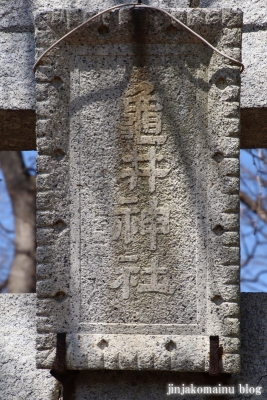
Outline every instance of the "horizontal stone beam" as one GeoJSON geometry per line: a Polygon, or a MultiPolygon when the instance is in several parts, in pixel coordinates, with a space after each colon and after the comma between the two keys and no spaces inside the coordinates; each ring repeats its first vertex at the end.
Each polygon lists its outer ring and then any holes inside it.
{"type": "Polygon", "coordinates": [[[266,107],[262,108],[245,108],[241,109],[241,149],[258,148],[267,148],[267,108],[266,107]]]}
{"type": "MultiPolygon", "coordinates": [[[[0,150],[13,150],[17,151],[28,150],[36,150],[36,145],[35,130],[36,118],[34,110],[0,110],[0,136],[1,134],[0,150]]],[[[256,148],[267,148],[267,108],[245,108],[241,109],[241,149],[256,148]]]]}
{"type": "Polygon", "coordinates": [[[34,110],[0,110],[0,135],[1,139],[0,144],[0,150],[12,150],[16,151],[29,150],[36,150],[36,139],[35,134],[36,116],[34,110]]]}
{"type": "MultiPolygon", "coordinates": [[[[241,293],[241,346],[242,373],[237,375],[224,374],[214,378],[205,373],[192,373],[161,371],[78,371],[76,382],[70,379],[70,375],[65,375],[72,386],[71,389],[75,391],[75,400],[81,400],[87,398],[92,392],[97,399],[103,399],[109,392],[109,398],[115,398],[119,400],[134,398],[141,400],[159,400],[167,398],[166,394],[171,383],[182,388],[182,382],[186,387],[194,382],[194,386],[234,386],[236,395],[238,395],[240,385],[244,388],[246,384],[255,387],[264,387],[259,398],[266,399],[267,339],[267,293],[241,293]]],[[[0,380],[0,399],[18,399],[18,392],[23,399],[33,400],[37,398],[48,399],[54,399],[58,398],[59,385],[47,370],[36,370],[35,365],[35,352],[36,330],[35,324],[36,306],[36,294],[0,294],[0,336],[1,354],[0,369],[1,373],[0,380]]],[[[191,400],[201,400],[208,397],[201,395],[194,395],[191,400]]],[[[178,395],[169,398],[185,398],[178,395]]],[[[69,388],[64,385],[64,388],[68,394],[69,388]]],[[[42,345],[39,341],[37,345],[42,345]]]]}

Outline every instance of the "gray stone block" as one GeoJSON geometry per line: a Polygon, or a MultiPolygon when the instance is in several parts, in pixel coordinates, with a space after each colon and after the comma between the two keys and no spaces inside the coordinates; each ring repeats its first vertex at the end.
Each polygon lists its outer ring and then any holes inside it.
{"type": "MultiPolygon", "coordinates": [[[[127,3],[131,3],[131,0],[123,0],[119,1],[113,0],[104,0],[106,1],[98,0],[92,0],[89,2],[85,0],[31,0],[33,12],[35,13],[44,10],[50,10],[68,8],[78,9],[79,8],[91,11],[96,10],[102,10],[109,7],[119,4],[127,3]]],[[[190,0],[143,0],[143,4],[152,5],[152,6],[169,8],[190,7],[190,0]]],[[[138,1],[134,0],[133,3],[138,1]]]]}
{"type": "Polygon", "coordinates": [[[245,69],[242,75],[242,91],[241,102],[242,108],[261,107],[267,107],[267,100],[266,96],[267,86],[267,71],[265,67],[266,63],[267,43],[267,30],[253,32],[243,33],[242,42],[242,56],[245,69]]]}
{"type": "MultiPolygon", "coordinates": [[[[267,360],[266,356],[267,348],[267,342],[265,339],[267,335],[267,311],[266,307],[267,301],[267,293],[242,293],[241,296],[241,368],[242,374],[233,377],[233,382],[249,383],[252,386],[263,386],[263,393],[261,399],[267,399],[267,378],[266,374],[267,366],[267,360]]],[[[256,395],[251,397],[256,398],[256,395]]]]}
{"type": "Polygon", "coordinates": [[[34,31],[32,10],[30,0],[1,0],[0,9],[0,31],[11,32],[25,32],[29,31],[32,32],[34,31]]]}
{"type": "Polygon", "coordinates": [[[58,399],[58,384],[48,371],[40,370],[36,369],[36,302],[36,294],[0,294],[0,346],[1,350],[0,355],[0,398],[11,400],[54,400],[58,399]]]}
{"type": "Polygon", "coordinates": [[[166,396],[168,385],[172,383],[174,386],[178,386],[194,384],[196,386],[227,386],[234,387],[235,392],[235,396],[226,396],[223,398],[236,398],[243,399],[248,397],[254,399],[259,398],[263,400],[267,400],[267,379],[266,375],[267,363],[266,353],[267,351],[267,344],[266,340],[267,332],[267,293],[241,293],[241,364],[242,374],[229,376],[223,374],[217,377],[212,377],[207,374],[167,372],[165,371],[157,372],[113,371],[81,371],[78,375],[75,384],[76,389],[75,394],[75,399],[80,400],[108,400],[112,399],[121,400],[159,400],[171,398],[181,398],[184,400],[203,400],[209,398],[205,395],[173,396],[166,396]],[[243,395],[239,393],[239,387],[240,383],[244,388],[246,384],[250,387],[261,387],[261,395],[243,395]]]}
{"type": "MultiPolygon", "coordinates": [[[[19,5],[16,1],[5,0],[0,7],[0,32],[0,44],[2,56],[0,64],[1,68],[0,79],[0,109],[35,109],[35,83],[32,68],[34,61],[34,40],[32,35],[24,33],[17,36],[13,32],[24,32],[33,30],[32,13],[42,10],[68,7],[73,8],[83,8],[89,11],[103,9],[103,2],[98,0],[89,3],[85,0],[75,1],[58,1],[20,0],[19,5]],[[9,36],[2,33],[8,32],[9,36]]],[[[228,6],[234,8],[240,8],[244,13],[244,28],[242,56],[246,69],[242,77],[242,87],[241,104],[242,108],[253,107],[266,107],[264,92],[264,87],[266,83],[265,71],[263,67],[266,42],[266,31],[253,32],[254,28],[260,27],[264,28],[266,24],[267,6],[264,0],[258,2],[244,1],[240,0],[240,4],[232,0],[227,3],[217,0],[202,0],[199,6],[209,8],[219,8],[228,6]]],[[[146,4],[165,7],[189,7],[189,0],[173,1],[154,0],[146,4]]],[[[105,2],[105,7],[116,4],[113,0],[105,2]]]]}
{"type": "MultiPolygon", "coordinates": [[[[143,369],[197,371],[209,371],[209,336],[218,335],[226,342],[221,368],[225,372],[237,372],[239,368],[239,290],[237,269],[239,264],[237,195],[238,191],[239,119],[240,69],[216,54],[159,12],[122,10],[107,14],[79,32],[44,58],[37,69],[37,132],[40,161],[38,165],[38,240],[37,258],[38,264],[38,332],[43,338],[52,333],[67,331],[67,368],[72,369],[143,369]]],[[[240,59],[241,12],[181,9],[174,14],[225,52],[240,59]]],[[[41,13],[36,16],[36,35],[37,54],[88,17],[88,11],[67,9],[41,13]]],[[[55,355],[54,341],[46,339],[46,347],[38,350],[38,367],[51,369],[55,355]]]]}
{"type": "Polygon", "coordinates": [[[266,0],[197,0],[196,3],[199,7],[208,8],[226,8],[239,9],[243,11],[244,15],[244,21],[243,21],[245,29],[253,29],[253,27],[260,27],[264,28],[267,24],[267,5],[266,0]]]}
{"type": "MultiPolygon", "coordinates": [[[[138,400],[160,400],[171,397],[166,395],[168,384],[172,383],[176,386],[191,384],[207,386],[217,386],[219,383],[226,386],[234,386],[237,394],[239,384],[255,387],[259,386],[263,387],[261,396],[251,396],[253,398],[267,399],[267,380],[266,376],[267,362],[266,356],[267,348],[266,340],[267,332],[267,293],[241,293],[241,359],[242,373],[238,375],[221,375],[217,377],[211,377],[207,374],[170,372],[164,371],[80,371],[75,382],[75,400],[108,400],[112,399],[121,400],[129,399],[138,400]]],[[[0,399],[21,400],[58,400],[58,385],[48,372],[37,370],[35,366],[35,346],[36,330],[35,326],[36,294],[8,295],[0,295],[0,340],[1,346],[0,369],[0,399]]],[[[37,347],[43,348],[50,344],[45,340],[54,341],[54,334],[50,337],[38,336],[37,347]]],[[[205,400],[207,396],[183,396],[183,400],[205,400]]]]}
{"type": "Polygon", "coordinates": [[[9,109],[13,110],[28,109],[35,109],[35,80],[33,71],[34,55],[35,48],[34,43],[34,38],[33,34],[29,32],[19,33],[0,32],[0,47],[1,51],[0,70],[0,109],[9,109]]]}

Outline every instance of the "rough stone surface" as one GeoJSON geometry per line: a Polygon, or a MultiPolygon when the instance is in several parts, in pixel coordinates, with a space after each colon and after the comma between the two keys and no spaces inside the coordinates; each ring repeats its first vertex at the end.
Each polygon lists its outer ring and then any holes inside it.
{"type": "MultiPolygon", "coordinates": [[[[98,0],[91,1],[83,0],[59,0],[55,1],[31,0],[2,0],[0,7],[0,29],[1,33],[0,44],[2,56],[0,61],[1,71],[5,71],[5,78],[0,78],[0,109],[35,109],[35,83],[32,68],[34,61],[34,40],[32,34],[16,36],[13,32],[33,32],[33,15],[43,10],[61,9],[66,7],[74,9],[81,8],[93,12],[116,4],[115,0],[109,0],[105,2],[98,0]],[[13,35],[3,36],[3,32],[13,33],[13,35]],[[12,54],[12,60],[10,64],[10,54],[12,54]]],[[[266,1],[236,0],[190,0],[147,0],[146,4],[168,8],[196,6],[207,8],[220,8],[229,7],[235,9],[240,9],[244,12],[243,43],[242,58],[246,68],[242,77],[241,108],[266,107],[265,87],[267,80],[264,65],[264,57],[266,44],[267,6],[266,1]]]]}
{"type": "MultiPolygon", "coordinates": [[[[212,52],[161,14],[148,11],[123,10],[110,13],[79,32],[43,59],[36,73],[37,82],[38,190],[38,322],[38,367],[51,368],[55,357],[55,333],[67,331],[68,368],[95,369],[165,369],[195,371],[207,371],[209,367],[209,335],[220,335],[224,348],[221,371],[236,373],[239,369],[239,287],[238,283],[239,255],[238,223],[239,153],[239,94],[240,84],[239,69],[212,52]]],[[[175,14],[222,50],[240,58],[240,40],[241,14],[228,11],[182,10],[175,14]]],[[[86,18],[86,10],[45,12],[36,16],[37,53],[86,18]]]]}
{"type": "Polygon", "coordinates": [[[54,378],[50,375],[49,371],[37,370],[36,367],[35,347],[36,333],[36,294],[2,294],[0,297],[0,346],[1,350],[0,355],[0,398],[11,400],[54,400],[58,399],[58,393],[57,384],[54,378]]]}
{"type": "Polygon", "coordinates": [[[267,4],[266,0],[251,0],[247,1],[241,0],[200,0],[199,6],[209,8],[218,8],[227,7],[242,10],[244,16],[242,42],[242,61],[246,67],[241,78],[242,85],[241,94],[241,108],[258,108],[267,106],[267,102],[265,94],[267,85],[265,62],[265,56],[267,49],[267,33],[266,29],[267,25],[267,4]]]}
{"type": "Polygon", "coordinates": [[[0,9],[0,31],[11,32],[24,32],[28,31],[33,32],[34,28],[33,27],[33,23],[32,8],[29,0],[1,0],[0,9]]]}
{"type": "Polygon", "coordinates": [[[196,0],[196,5],[200,7],[207,8],[226,8],[239,9],[243,11],[244,15],[244,29],[248,30],[252,29],[256,27],[265,29],[267,25],[267,5],[266,0],[196,0]]]}
{"type": "Polygon", "coordinates": [[[267,334],[267,293],[241,293],[241,361],[242,373],[239,375],[232,375],[223,374],[217,377],[212,377],[207,374],[170,372],[164,371],[83,371],[79,372],[75,385],[76,389],[75,394],[75,400],[107,400],[111,399],[122,400],[126,399],[135,400],[159,400],[173,398],[181,398],[184,400],[205,400],[210,397],[206,395],[174,396],[166,396],[168,384],[172,383],[176,386],[189,385],[193,383],[196,386],[217,386],[220,384],[223,386],[233,386],[235,390],[235,396],[226,396],[217,398],[245,400],[245,398],[255,399],[259,398],[263,400],[267,400],[267,378],[266,374],[267,364],[266,354],[267,348],[266,338],[267,334]],[[244,387],[247,383],[250,387],[261,387],[261,395],[245,395],[239,394],[239,383],[244,387]]]}
{"type": "MultiPolygon", "coordinates": [[[[241,104],[243,108],[258,107],[256,108],[267,107],[267,100],[265,94],[267,90],[266,67],[265,69],[267,46],[267,30],[262,30],[264,31],[250,32],[243,33],[242,40],[242,53],[243,61],[245,65],[245,69],[242,75],[242,95],[241,104]]],[[[266,9],[265,15],[267,15],[267,11],[266,9]]]]}
{"type": "MultiPolygon", "coordinates": [[[[234,385],[237,392],[238,384],[263,387],[261,396],[253,396],[249,398],[267,399],[267,379],[266,375],[267,363],[266,357],[267,345],[265,339],[267,335],[267,293],[241,293],[241,353],[242,373],[238,375],[222,375],[218,377],[211,377],[207,374],[158,371],[80,371],[75,382],[75,400],[107,400],[111,399],[122,400],[126,399],[143,400],[158,400],[170,398],[166,393],[168,384],[172,383],[176,386],[193,383],[196,385],[215,386],[220,383],[227,386],[234,385]]],[[[34,344],[36,335],[35,322],[35,316],[36,294],[25,294],[21,295],[0,295],[1,310],[0,319],[1,360],[0,365],[0,398],[16,400],[54,400],[58,399],[57,383],[48,372],[36,370],[34,357],[35,353],[34,344]]],[[[183,396],[184,400],[192,398],[198,400],[207,399],[207,396],[183,396]]],[[[244,399],[244,396],[236,396],[236,398],[244,399]]]]}
{"type": "Polygon", "coordinates": [[[17,33],[3,32],[0,31],[0,47],[1,51],[0,70],[0,109],[11,109],[15,110],[26,109],[35,109],[35,83],[33,71],[34,52],[35,50],[33,33],[27,32],[17,33]]]}
{"type": "MultiPolygon", "coordinates": [[[[267,348],[267,343],[265,339],[267,334],[267,312],[266,307],[267,297],[267,293],[242,293],[241,298],[241,349],[241,368],[242,374],[233,377],[233,382],[237,383],[239,382],[248,383],[252,386],[262,386],[263,388],[261,399],[267,399],[267,377],[266,373],[267,367],[267,359],[265,355],[267,348]]],[[[252,396],[252,398],[256,398],[258,396],[252,396]]]]}
{"type": "MultiPolygon", "coordinates": [[[[132,0],[120,0],[119,2],[116,0],[105,0],[105,3],[101,0],[92,0],[89,2],[86,0],[31,0],[33,11],[35,13],[42,10],[50,10],[66,8],[70,9],[73,8],[80,8],[90,10],[90,11],[99,9],[100,10],[119,4],[127,3],[131,3],[132,0]]],[[[177,8],[182,7],[190,7],[190,0],[142,0],[143,4],[152,5],[152,6],[161,7],[177,8]]],[[[135,3],[138,1],[134,0],[132,2],[135,3]]]]}

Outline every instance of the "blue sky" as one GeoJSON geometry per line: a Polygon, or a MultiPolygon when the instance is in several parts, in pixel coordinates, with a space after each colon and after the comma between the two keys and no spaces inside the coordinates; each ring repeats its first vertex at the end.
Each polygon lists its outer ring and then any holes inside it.
{"type": "MultiPolygon", "coordinates": [[[[241,277],[244,281],[241,285],[242,291],[251,292],[267,292],[267,225],[258,217],[250,211],[246,211],[244,217],[242,218],[244,206],[241,202],[240,234],[241,232],[241,265],[244,264],[249,254],[254,254],[248,264],[241,269],[241,277]],[[257,278],[255,282],[252,281],[257,278]],[[252,280],[249,282],[246,280],[252,280]]],[[[240,160],[242,168],[241,169],[241,182],[240,187],[241,191],[248,193],[253,200],[256,200],[256,196],[261,189],[263,197],[267,195],[267,188],[260,185],[259,181],[254,178],[256,177],[259,169],[260,169],[264,175],[264,165],[260,164],[255,156],[253,159],[252,155],[258,156],[259,149],[251,150],[252,156],[248,151],[242,150],[240,156],[240,160]]]]}
{"type": "Polygon", "coordinates": [[[9,197],[6,190],[5,182],[3,178],[2,172],[0,169],[0,281],[2,282],[7,279],[14,252],[13,253],[13,248],[14,232],[13,234],[14,226],[14,220],[11,206],[9,197]]]}
{"type": "MultiPolygon", "coordinates": [[[[2,172],[0,169],[0,283],[6,280],[8,276],[13,258],[14,254],[14,248],[13,244],[14,240],[14,219],[10,199],[6,189],[5,181],[4,181],[2,172]]],[[[36,161],[37,151],[24,151],[23,154],[24,160],[30,173],[35,173],[36,167],[36,161]]]]}
{"type": "MultiPolygon", "coordinates": [[[[254,250],[254,256],[241,270],[241,290],[247,292],[267,292],[267,243],[264,242],[267,240],[267,225],[265,224],[251,212],[247,211],[245,217],[241,218],[241,235],[243,238],[241,241],[241,264],[244,263],[250,253],[254,250]],[[260,243],[255,246],[256,242],[260,243]],[[257,279],[254,283],[255,276],[257,279]]],[[[13,243],[14,239],[14,221],[12,209],[1,170],[0,171],[0,282],[5,281],[8,276],[14,253],[13,243]]],[[[241,171],[241,181],[241,189],[248,193],[255,199],[255,193],[259,191],[258,182],[253,177],[257,172],[257,163],[248,151],[242,150],[240,156],[241,165],[243,165],[247,171],[241,171]]],[[[37,151],[24,151],[23,156],[27,167],[31,173],[35,173],[37,151]]],[[[241,203],[241,214],[244,207],[241,203]]]]}

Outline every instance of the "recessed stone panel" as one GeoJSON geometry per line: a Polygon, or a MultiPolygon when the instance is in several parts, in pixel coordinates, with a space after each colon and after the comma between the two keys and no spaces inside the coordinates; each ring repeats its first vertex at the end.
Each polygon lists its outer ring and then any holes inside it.
{"type": "MultiPolygon", "coordinates": [[[[237,372],[239,368],[238,343],[239,331],[238,316],[239,286],[236,271],[239,265],[238,220],[236,197],[238,193],[239,105],[240,74],[238,68],[211,51],[208,47],[158,11],[127,9],[106,14],[78,32],[44,58],[37,70],[37,127],[39,158],[38,226],[40,231],[38,248],[39,272],[38,333],[44,337],[50,333],[67,332],[67,367],[71,369],[149,369],[191,371],[209,371],[209,336],[219,335],[222,344],[228,337],[230,352],[225,347],[220,368],[222,372],[237,372]]],[[[240,14],[228,11],[192,10],[178,10],[173,14],[231,57],[240,57],[240,14]]],[[[38,55],[72,26],[81,22],[83,13],[65,12],[44,13],[37,18],[38,55]]],[[[55,359],[40,349],[37,364],[43,368],[51,368],[55,359]]]]}

